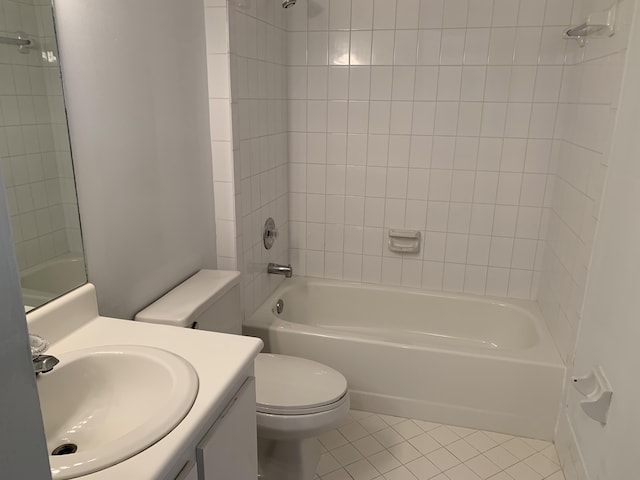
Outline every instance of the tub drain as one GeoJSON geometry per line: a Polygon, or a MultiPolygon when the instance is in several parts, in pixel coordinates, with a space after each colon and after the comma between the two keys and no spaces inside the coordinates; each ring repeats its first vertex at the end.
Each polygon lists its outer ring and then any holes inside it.
{"type": "Polygon", "coordinates": [[[54,449],[51,454],[55,456],[72,454],[76,452],[78,448],[76,444],[71,443],[67,443],[59,446],[54,449]]]}

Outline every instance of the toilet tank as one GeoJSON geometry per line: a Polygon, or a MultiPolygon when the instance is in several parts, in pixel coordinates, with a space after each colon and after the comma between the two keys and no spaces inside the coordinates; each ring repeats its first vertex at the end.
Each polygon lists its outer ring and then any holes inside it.
{"type": "Polygon", "coordinates": [[[199,329],[224,333],[241,334],[242,326],[242,317],[240,301],[240,273],[232,271],[206,270],[201,270],[137,314],[134,320],[152,323],[199,329]]]}

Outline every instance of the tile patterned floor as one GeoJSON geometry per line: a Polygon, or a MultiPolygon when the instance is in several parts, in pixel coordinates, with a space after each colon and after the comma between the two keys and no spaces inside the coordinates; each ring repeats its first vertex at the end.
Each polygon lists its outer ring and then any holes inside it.
{"type": "Polygon", "coordinates": [[[316,474],[316,479],[325,480],[552,480],[564,480],[554,445],[543,441],[489,432],[352,410],[347,418],[339,427],[321,435],[319,439],[323,452],[316,474]]]}

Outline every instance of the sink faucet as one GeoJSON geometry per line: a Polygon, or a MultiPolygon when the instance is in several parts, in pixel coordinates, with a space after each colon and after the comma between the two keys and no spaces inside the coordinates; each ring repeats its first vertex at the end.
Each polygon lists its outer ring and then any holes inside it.
{"type": "Polygon", "coordinates": [[[46,373],[52,370],[60,361],[55,357],[50,355],[40,355],[33,359],[33,365],[35,374],[46,373]]]}
{"type": "Polygon", "coordinates": [[[34,334],[30,334],[29,336],[34,372],[37,374],[49,372],[59,363],[59,360],[53,356],[42,354],[48,349],[49,345],[48,342],[43,338],[34,334]]]}
{"type": "Polygon", "coordinates": [[[283,275],[287,278],[292,278],[292,269],[291,265],[284,265],[272,263],[268,263],[268,274],[276,274],[283,275]]]}

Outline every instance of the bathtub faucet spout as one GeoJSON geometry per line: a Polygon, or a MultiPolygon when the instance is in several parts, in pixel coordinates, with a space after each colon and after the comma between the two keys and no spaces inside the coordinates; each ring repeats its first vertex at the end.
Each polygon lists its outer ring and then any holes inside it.
{"type": "Polygon", "coordinates": [[[284,265],[272,263],[268,263],[268,274],[274,274],[283,275],[287,278],[292,278],[292,269],[291,265],[284,265]]]}

